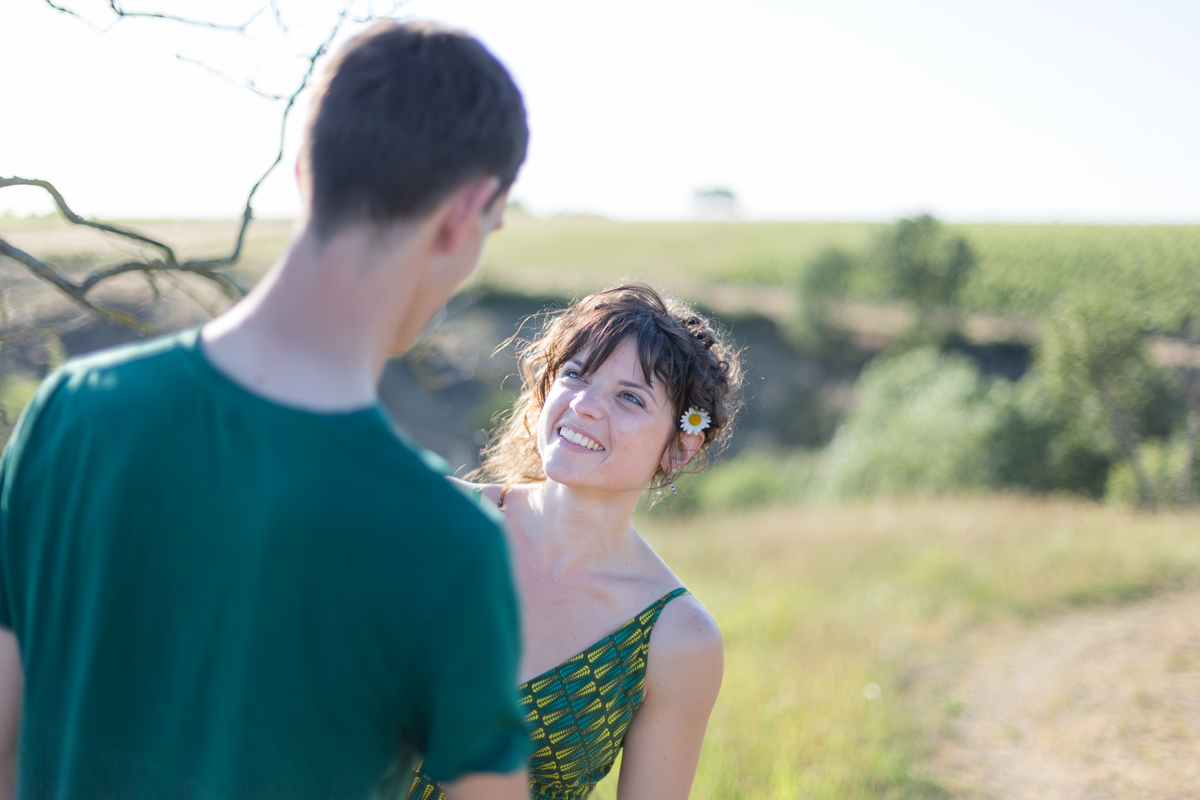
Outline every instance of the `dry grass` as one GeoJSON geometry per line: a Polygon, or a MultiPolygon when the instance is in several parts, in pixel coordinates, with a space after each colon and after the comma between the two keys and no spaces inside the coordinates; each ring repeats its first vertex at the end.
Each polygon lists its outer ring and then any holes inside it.
{"type": "MultiPolygon", "coordinates": [[[[934,798],[948,790],[930,763],[935,737],[955,699],[942,682],[965,671],[978,644],[1006,626],[1032,624],[1080,608],[1115,608],[1126,601],[1200,583],[1200,518],[1194,515],[1143,515],[1071,500],[1000,497],[956,500],[880,502],[858,506],[777,508],[754,512],[686,518],[644,518],[640,526],[675,570],[718,618],[727,644],[726,683],[712,721],[693,796],[700,798],[934,798]],[[870,683],[880,687],[875,700],[863,693],[870,683]]],[[[609,780],[599,796],[612,798],[615,781],[609,780]]]]}

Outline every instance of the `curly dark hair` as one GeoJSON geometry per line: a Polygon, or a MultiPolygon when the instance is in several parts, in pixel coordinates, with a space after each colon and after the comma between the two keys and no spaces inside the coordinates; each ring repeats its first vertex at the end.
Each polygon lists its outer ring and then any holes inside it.
{"type": "MultiPolygon", "coordinates": [[[[563,364],[586,349],[587,353],[580,371],[586,376],[604,362],[624,340],[632,337],[636,342],[638,359],[648,384],[656,375],[662,382],[677,419],[689,406],[706,410],[712,419],[700,451],[684,469],[688,472],[700,471],[728,441],[732,423],[741,405],[742,371],[738,354],[713,323],[673,296],[665,298],[646,284],[623,284],[586,297],[563,310],[544,313],[541,331],[534,339],[520,342],[518,352],[522,390],[510,414],[504,418],[484,451],[481,466],[467,476],[474,480],[507,484],[546,480],[536,439],[537,422],[550,389],[563,364]]],[[[660,467],[651,478],[649,489],[666,485],[667,476],[660,467]]],[[[684,435],[679,429],[668,447],[684,435]]]]}

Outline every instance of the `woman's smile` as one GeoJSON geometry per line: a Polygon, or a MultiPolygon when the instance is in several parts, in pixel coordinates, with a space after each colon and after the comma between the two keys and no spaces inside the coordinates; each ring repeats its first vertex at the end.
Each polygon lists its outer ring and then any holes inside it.
{"type": "Polygon", "coordinates": [[[606,449],[593,439],[579,431],[564,425],[559,428],[558,433],[559,437],[568,443],[574,445],[579,448],[589,451],[603,451],[606,449]]]}

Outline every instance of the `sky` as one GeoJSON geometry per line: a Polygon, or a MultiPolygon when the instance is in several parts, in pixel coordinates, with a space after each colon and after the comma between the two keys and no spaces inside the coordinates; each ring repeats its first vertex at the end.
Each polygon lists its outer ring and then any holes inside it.
{"type": "MultiPolygon", "coordinates": [[[[531,132],[530,157],[511,195],[536,214],[593,213],[620,219],[686,219],[696,214],[695,191],[719,186],[733,191],[745,219],[884,220],[927,211],[949,221],[1192,223],[1200,221],[1200,6],[1192,0],[1010,0],[1000,3],[929,0],[604,0],[408,0],[396,15],[437,19],[472,31],[507,64],[526,97],[531,132]]],[[[281,32],[264,0],[124,0],[128,10],[158,10],[239,24],[260,10],[244,35],[160,20],[126,19],[114,25],[105,0],[57,0],[93,23],[56,12],[41,0],[4,0],[0,14],[0,175],[50,179],[81,214],[112,218],[234,217],[278,146],[282,101],[264,99],[240,85],[249,80],[267,92],[289,93],[299,81],[306,53],[329,29],[341,0],[276,0],[287,34],[281,32]]],[[[287,133],[284,162],[264,186],[254,206],[261,217],[292,217],[300,206],[292,172],[306,97],[302,94],[287,133]]],[[[52,207],[35,189],[0,188],[0,213],[45,213],[52,207]]],[[[375,0],[373,11],[389,12],[391,3],[375,0]]],[[[338,42],[359,28],[347,22],[338,42]]]]}

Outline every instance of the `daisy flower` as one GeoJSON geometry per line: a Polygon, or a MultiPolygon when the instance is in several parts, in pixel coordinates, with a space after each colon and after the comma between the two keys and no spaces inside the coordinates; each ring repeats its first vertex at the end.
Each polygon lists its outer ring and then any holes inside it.
{"type": "Polygon", "coordinates": [[[690,406],[680,419],[680,424],[683,431],[689,434],[697,434],[701,433],[711,425],[711,416],[705,411],[690,406]]]}

